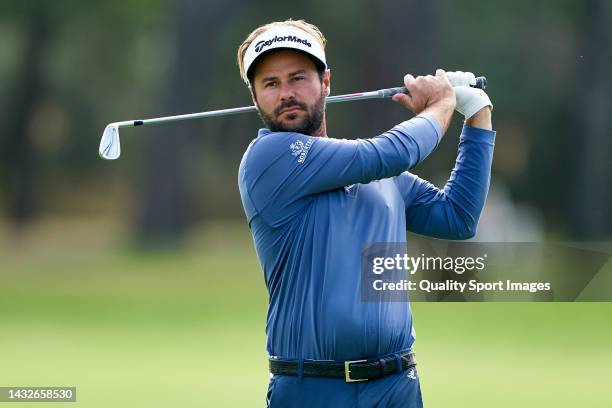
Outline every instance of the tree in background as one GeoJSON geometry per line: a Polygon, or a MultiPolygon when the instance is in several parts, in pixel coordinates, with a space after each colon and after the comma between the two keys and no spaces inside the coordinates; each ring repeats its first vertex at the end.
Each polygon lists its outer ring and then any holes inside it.
{"type": "Polygon", "coordinates": [[[5,107],[5,113],[2,132],[1,155],[2,176],[6,191],[7,211],[15,226],[19,227],[36,216],[39,182],[36,152],[29,126],[37,108],[45,92],[45,60],[53,32],[52,19],[45,2],[38,7],[25,7],[16,13],[22,21],[23,35],[21,51],[15,78],[9,91],[5,107]]]}
{"type": "MultiPolygon", "coordinates": [[[[202,155],[201,150],[211,146],[200,121],[186,121],[177,126],[158,126],[148,130],[147,139],[143,153],[145,157],[145,167],[141,180],[137,204],[138,212],[136,217],[138,242],[145,247],[173,246],[179,243],[196,221],[196,201],[195,192],[199,188],[193,185],[198,161],[202,155]]],[[[234,9],[234,2],[219,0],[203,2],[196,0],[178,0],[172,6],[173,20],[170,35],[172,39],[172,59],[168,74],[165,78],[161,104],[163,112],[185,113],[199,110],[219,85],[215,68],[218,64],[216,56],[227,49],[218,39],[234,9]]],[[[215,186],[211,185],[206,188],[212,190],[215,186]]]]}
{"type": "Polygon", "coordinates": [[[570,99],[568,109],[569,117],[573,118],[575,133],[573,142],[581,145],[574,162],[577,178],[574,184],[574,194],[573,228],[576,235],[581,238],[600,239],[609,235],[612,228],[612,161],[610,157],[612,150],[612,97],[612,48],[609,43],[612,39],[612,3],[608,0],[590,0],[584,2],[584,19],[579,26],[584,28],[580,46],[584,53],[573,84],[575,88],[574,97],[570,99]]]}

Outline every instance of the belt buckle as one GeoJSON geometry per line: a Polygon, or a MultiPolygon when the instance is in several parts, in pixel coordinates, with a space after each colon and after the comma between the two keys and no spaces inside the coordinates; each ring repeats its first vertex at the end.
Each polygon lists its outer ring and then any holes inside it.
{"type": "Polygon", "coordinates": [[[347,383],[352,382],[360,382],[369,380],[367,378],[361,379],[352,379],[350,376],[350,364],[354,363],[367,362],[367,360],[354,360],[352,361],[346,361],[344,362],[345,380],[347,383]]]}

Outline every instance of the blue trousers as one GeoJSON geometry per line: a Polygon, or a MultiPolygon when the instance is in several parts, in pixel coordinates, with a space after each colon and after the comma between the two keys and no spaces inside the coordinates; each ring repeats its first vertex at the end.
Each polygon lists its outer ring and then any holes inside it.
{"type": "Polygon", "coordinates": [[[275,375],[271,377],[267,395],[267,408],[296,408],[300,407],[313,408],[327,407],[334,408],[423,408],[419,380],[415,366],[401,372],[377,379],[361,382],[348,383],[341,379],[334,379],[314,377],[304,377],[300,379],[295,376],[283,376],[275,375]]]}

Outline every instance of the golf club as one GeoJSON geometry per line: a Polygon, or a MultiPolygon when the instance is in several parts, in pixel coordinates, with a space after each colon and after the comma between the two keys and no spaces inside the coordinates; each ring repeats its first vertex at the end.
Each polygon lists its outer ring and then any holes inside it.
{"type": "MultiPolygon", "coordinates": [[[[103,133],[99,148],[99,154],[102,159],[109,160],[114,160],[120,157],[121,151],[119,133],[120,128],[140,126],[144,125],[202,118],[228,115],[251,112],[257,112],[256,106],[248,106],[203,112],[139,120],[131,120],[111,123],[107,125],[103,133]]],[[[389,98],[398,93],[410,94],[406,87],[397,87],[395,88],[389,88],[373,91],[332,96],[326,98],[326,103],[331,103],[378,98],[389,98]]],[[[487,82],[485,77],[475,77],[475,82],[469,85],[476,88],[485,89],[487,82]]]]}

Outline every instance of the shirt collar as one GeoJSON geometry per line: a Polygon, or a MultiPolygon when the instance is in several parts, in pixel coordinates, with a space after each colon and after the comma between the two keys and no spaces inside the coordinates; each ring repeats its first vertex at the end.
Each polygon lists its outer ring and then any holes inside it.
{"type": "Polygon", "coordinates": [[[258,132],[258,133],[257,137],[261,137],[269,134],[272,133],[268,128],[260,128],[258,132]]]}

